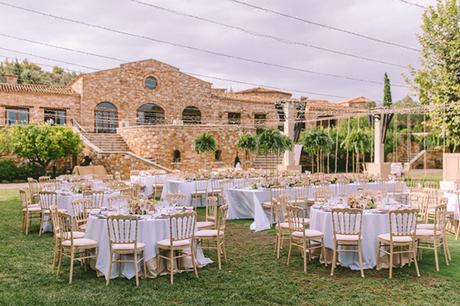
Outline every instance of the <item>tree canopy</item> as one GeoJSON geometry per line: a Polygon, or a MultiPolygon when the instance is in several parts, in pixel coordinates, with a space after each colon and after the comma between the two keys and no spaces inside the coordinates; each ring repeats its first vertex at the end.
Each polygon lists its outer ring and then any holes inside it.
{"type": "Polygon", "coordinates": [[[74,72],[66,72],[63,68],[55,66],[51,71],[45,71],[38,65],[28,61],[27,59],[20,61],[17,60],[11,61],[6,60],[0,63],[0,82],[6,82],[5,75],[11,74],[17,77],[19,84],[39,84],[60,86],[64,86],[68,85],[70,81],[74,79],[78,75],[74,72]]]}
{"type": "Polygon", "coordinates": [[[460,82],[457,80],[456,73],[460,66],[460,11],[457,0],[438,1],[436,5],[428,7],[423,15],[422,32],[418,35],[418,39],[422,48],[420,62],[422,67],[418,70],[411,69],[411,73],[413,78],[410,82],[419,97],[420,103],[432,105],[447,105],[447,107],[442,107],[430,113],[430,121],[431,127],[446,135],[446,141],[452,151],[456,150],[460,143],[460,108],[456,102],[460,102],[460,82]]]}
{"type": "Polygon", "coordinates": [[[20,157],[25,158],[32,162],[41,166],[46,170],[50,163],[55,160],[71,155],[80,153],[82,149],[82,143],[79,135],[70,128],[66,126],[52,126],[48,124],[44,124],[38,125],[33,124],[29,125],[17,125],[3,129],[0,133],[0,152],[14,154],[20,157]]]}

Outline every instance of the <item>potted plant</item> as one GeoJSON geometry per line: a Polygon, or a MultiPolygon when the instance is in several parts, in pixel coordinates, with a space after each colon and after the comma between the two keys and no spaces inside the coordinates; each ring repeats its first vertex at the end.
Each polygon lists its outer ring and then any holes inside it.
{"type": "MultiPolygon", "coordinates": [[[[217,144],[215,139],[213,135],[209,133],[205,132],[204,132],[197,137],[194,142],[195,150],[198,154],[204,154],[202,153],[212,152],[216,151],[217,147],[217,144]]],[[[204,166],[205,170],[207,168],[206,157],[204,159],[204,166]]]]}

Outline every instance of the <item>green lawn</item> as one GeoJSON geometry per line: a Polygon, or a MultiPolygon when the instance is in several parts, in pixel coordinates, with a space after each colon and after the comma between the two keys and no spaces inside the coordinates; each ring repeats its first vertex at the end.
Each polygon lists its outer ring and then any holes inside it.
{"type": "MultiPolygon", "coordinates": [[[[315,261],[309,263],[308,272],[304,275],[300,256],[296,253],[291,265],[285,266],[286,252],[281,260],[276,260],[273,250],[273,232],[252,233],[249,229],[250,221],[236,221],[230,222],[226,233],[229,262],[223,265],[223,271],[217,271],[216,263],[199,270],[199,280],[191,273],[183,273],[175,276],[175,284],[170,286],[168,277],[153,279],[141,280],[140,288],[136,288],[134,280],[114,279],[107,288],[103,278],[96,278],[94,271],[85,271],[77,267],[72,286],[67,284],[68,261],[64,261],[64,273],[60,276],[51,273],[49,265],[52,245],[52,236],[48,234],[38,238],[36,224],[32,229],[32,233],[25,237],[20,231],[21,211],[17,190],[0,190],[0,305],[12,305],[75,304],[79,305],[102,304],[174,304],[219,305],[326,304],[460,304],[460,243],[453,240],[449,241],[454,262],[447,268],[442,260],[440,273],[435,272],[432,255],[426,254],[420,264],[422,276],[417,279],[413,266],[397,269],[393,280],[387,280],[388,271],[365,271],[366,279],[361,279],[358,273],[340,267],[334,277],[329,276],[330,269],[320,265],[315,261]]],[[[215,254],[210,252],[209,256],[215,259],[215,254]]]]}

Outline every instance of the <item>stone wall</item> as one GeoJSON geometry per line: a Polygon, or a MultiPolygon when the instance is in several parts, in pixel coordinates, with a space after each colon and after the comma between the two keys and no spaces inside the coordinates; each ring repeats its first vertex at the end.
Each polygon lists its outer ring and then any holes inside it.
{"type": "Polygon", "coordinates": [[[146,60],[131,63],[123,64],[118,68],[100,71],[83,75],[72,84],[72,89],[81,95],[81,116],[79,123],[88,131],[94,131],[95,108],[97,104],[106,101],[112,103],[117,109],[117,115],[119,122],[119,126],[136,125],[138,108],[144,104],[151,103],[158,105],[164,110],[166,123],[173,123],[173,121],[182,119],[182,111],[189,106],[197,107],[201,112],[202,123],[227,124],[228,112],[239,112],[243,123],[254,123],[254,113],[263,113],[267,115],[267,120],[273,120],[276,115],[273,103],[280,97],[279,93],[263,94],[263,100],[254,94],[248,95],[225,95],[219,95],[219,91],[212,88],[212,84],[189,75],[183,73],[178,69],[169,65],[153,60],[146,60]],[[154,76],[157,80],[158,84],[156,88],[152,90],[145,87],[144,82],[148,76],[154,76]]]}
{"type": "MultiPolygon", "coordinates": [[[[118,133],[124,138],[131,151],[138,155],[154,160],[163,166],[169,168],[190,171],[201,169],[206,165],[209,168],[232,167],[238,150],[235,145],[239,136],[244,133],[253,133],[256,131],[251,128],[240,128],[236,126],[209,126],[202,125],[198,126],[168,126],[168,128],[152,126],[144,127],[130,127],[118,129],[118,133]],[[194,150],[194,140],[204,132],[212,133],[216,139],[218,150],[221,150],[221,161],[216,161],[214,153],[197,154],[194,150]],[[180,163],[174,163],[173,158],[175,149],[181,152],[181,159],[180,163]]],[[[240,160],[244,156],[243,152],[240,152],[240,160]]]]}
{"type": "Polygon", "coordinates": [[[29,109],[29,123],[44,123],[44,112],[45,108],[51,109],[66,110],[67,123],[70,123],[70,119],[80,117],[80,111],[79,107],[80,99],[79,95],[65,95],[37,93],[4,92],[0,91],[0,126],[4,126],[6,123],[6,108],[10,107],[19,108],[24,108],[29,109]]]}
{"type": "Polygon", "coordinates": [[[89,151],[89,155],[92,159],[94,165],[102,165],[106,170],[108,174],[120,173],[122,179],[130,179],[130,170],[148,170],[153,167],[146,163],[127,154],[119,153],[97,153],[93,151],[89,151]]]}

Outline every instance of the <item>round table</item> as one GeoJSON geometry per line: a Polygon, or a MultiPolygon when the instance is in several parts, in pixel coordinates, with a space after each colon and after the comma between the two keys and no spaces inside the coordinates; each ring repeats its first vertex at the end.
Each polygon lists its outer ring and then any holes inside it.
{"type": "MultiPolygon", "coordinates": [[[[138,241],[145,244],[145,259],[147,264],[148,276],[153,277],[157,276],[165,271],[165,265],[163,262],[161,267],[156,267],[157,246],[157,242],[169,238],[169,218],[153,218],[149,216],[142,216],[138,224],[138,241]]],[[[98,241],[98,255],[95,267],[97,271],[101,272],[105,277],[109,272],[110,250],[109,245],[107,219],[91,215],[86,226],[85,237],[91,239],[98,241]]],[[[134,263],[125,263],[122,268],[121,275],[129,279],[135,276],[134,267],[134,263]]],[[[205,257],[203,253],[202,248],[197,246],[197,260],[199,268],[213,262],[210,259],[205,257]]],[[[113,265],[111,278],[118,277],[117,265],[113,265]]],[[[191,258],[187,258],[181,264],[186,267],[191,267],[191,258]]],[[[141,266],[139,266],[139,271],[142,271],[141,266]]]]}
{"type": "MultiPolygon", "coordinates": [[[[388,212],[384,213],[373,210],[365,210],[363,214],[362,227],[362,246],[363,268],[368,269],[374,268],[376,266],[377,258],[378,235],[390,232],[389,217],[388,212]]],[[[310,229],[318,230],[324,233],[324,242],[326,248],[332,250],[334,246],[333,228],[332,221],[332,214],[329,210],[313,206],[310,211],[310,229]]],[[[338,252],[338,263],[353,270],[359,270],[358,254],[349,252],[338,252]]]]}

